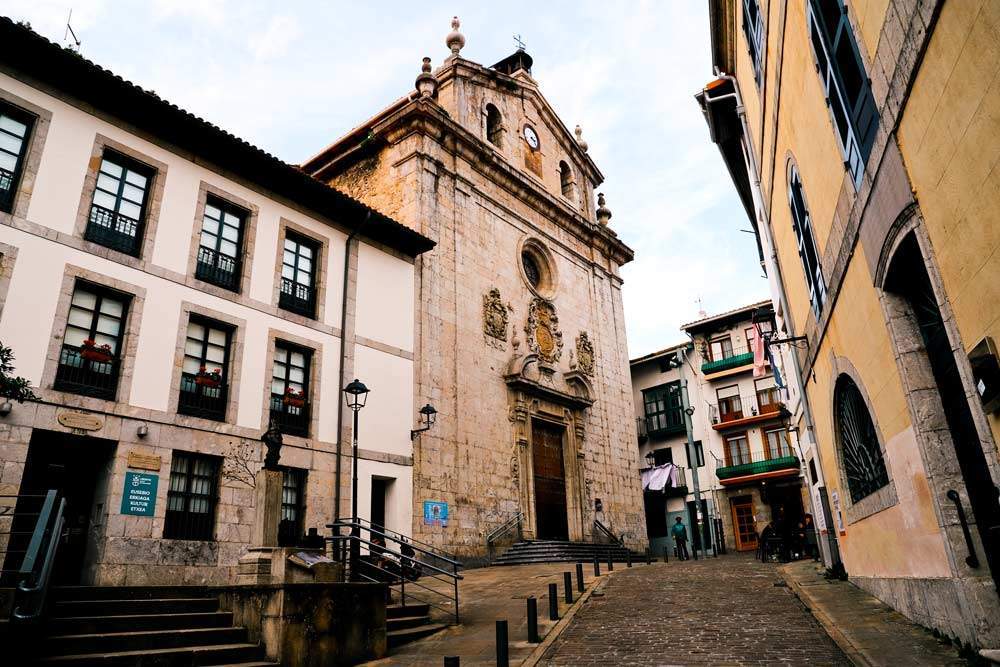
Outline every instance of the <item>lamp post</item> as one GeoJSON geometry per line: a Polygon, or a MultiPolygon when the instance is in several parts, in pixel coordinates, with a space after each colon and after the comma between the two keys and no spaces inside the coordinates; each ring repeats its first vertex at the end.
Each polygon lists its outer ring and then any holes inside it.
{"type": "Polygon", "coordinates": [[[411,430],[411,441],[414,440],[419,433],[429,430],[435,422],[437,410],[432,405],[428,403],[419,410],[421,422],[424,425],[420,428],[411,430]]]}
{"type": "MultiPolygon", "coordinates": [[[[677,368],[679,373],[681,398],[681,405],[684,416],[686,434],[688,458],[688,466],[691,470],[693,493],[695,500],[695,522],[694,531],[704,549],[703,536],[700,525],[701,505],[701,497],[698,470],[698,454],[694,447],[692,417],[695,410],[689,403],[688,389],[683,368],[686,358],[686,349],[681,348],[669,365],[677,368]]],[[[692,538],[692,552],[697,560],[696,549],[692,538]]]]}
{"type": "Polygon", "coordinates": [[[356,378],[343,389],[347,406],[353,410],[353,421],[352,476],[352,514],[350,564],[351,579],[356,581],[357,566],[360,553],[360,529],[358,520],[358,423],[360,410],[364,407],[369,390],[359,379],[356,378]]]}
{"type": "Polygon", "coordinates": [[[655,464],[655,456],[654,452],[650,449],[645,455],[646,462],[648,467],[652,468],[655,464]]]}

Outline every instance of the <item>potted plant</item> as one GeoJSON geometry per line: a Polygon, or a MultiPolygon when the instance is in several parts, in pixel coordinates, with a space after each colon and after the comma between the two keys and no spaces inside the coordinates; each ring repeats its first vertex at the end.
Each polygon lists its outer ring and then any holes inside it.
{"type": "Polygon", "coordinates": [[[80,348],[80,353],[81,357],[92,362],[107,363],[113,360],[113,354],[109,344],[104,344],[98,347],[94,339],[85,339],[80,348]]]}
{"type": "Polygon", "coordinates": [[[286,406],[289,406],[297,408],[302,408],[305,404],[305,399],[304,390],[295,391],[291,386],[288,386],[281,402],[286,406]]]}
{"type": "Polygon", "coordinates": [[[206,371],[206,366],[202,365],[200,368],[198,373],[195,377],[195,383],[201,386],[213,388],[217,388],[221,385],[222,381],[221,369],[215,369],[211,372],[206,371]]]}

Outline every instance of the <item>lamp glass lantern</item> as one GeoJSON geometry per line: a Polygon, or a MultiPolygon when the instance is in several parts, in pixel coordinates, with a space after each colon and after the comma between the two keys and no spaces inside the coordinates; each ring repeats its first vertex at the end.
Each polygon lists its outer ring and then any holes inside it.
{"type": "Polygon", "coordinates": [[[365,406],[367,396],[370,390],[359,379],[355,378],[343,390],[347,406],[356,412],[365,406]]]}

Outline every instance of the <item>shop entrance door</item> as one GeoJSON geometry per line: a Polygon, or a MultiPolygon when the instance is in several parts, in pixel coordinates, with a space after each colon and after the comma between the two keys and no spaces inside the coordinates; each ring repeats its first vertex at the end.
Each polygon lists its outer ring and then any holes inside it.
{"type": "Polygon", "coordinates": [[[732,504],[734,530],[736,541],[736,547],[738,551],[748,551],[757,549],[757,536],[754,519],[752,502],[748,497],[744,499],[733,499],[732,504]]]}

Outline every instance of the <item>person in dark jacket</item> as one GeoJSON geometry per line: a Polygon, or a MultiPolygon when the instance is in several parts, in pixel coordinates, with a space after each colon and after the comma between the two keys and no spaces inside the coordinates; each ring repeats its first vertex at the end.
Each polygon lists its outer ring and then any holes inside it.
{"type": "Polygon", "coordinates": [[[676,521],[674,525],[671,529],[671,533],[675,540],[679,560],[688,560],[689,556],[687,546],[688,537],[686,528],[682,521],[682,517],[676,517],[676,521]]]}

